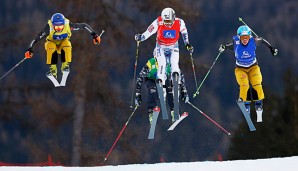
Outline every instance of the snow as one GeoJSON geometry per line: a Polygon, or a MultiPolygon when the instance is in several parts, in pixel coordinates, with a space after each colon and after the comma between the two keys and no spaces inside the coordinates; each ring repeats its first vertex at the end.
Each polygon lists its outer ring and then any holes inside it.
{"type": "Polygon", "coordinates": [[[295,157],[277,158],[268,159],[248,160],[222,161],[223,162],[217,161],[195,162],[173,163],[144,164],[121,165],[117,166],[111,166],[89,167],[30,167],[0,167],[0,171],[28,171],[26,170],[35,171],[95,171],[147,171],[206,171],[282,171],[280,170],[287,171],[298,171],[298,156],[293,156],[295,157]]]}

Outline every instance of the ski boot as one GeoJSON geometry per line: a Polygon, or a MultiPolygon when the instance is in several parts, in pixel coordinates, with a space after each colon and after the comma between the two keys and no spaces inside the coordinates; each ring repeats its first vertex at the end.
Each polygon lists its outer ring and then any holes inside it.
{"type": "Polygon", "coordinates": [[[248,102],[244,102],[245,107],[248,114],[250,115],[250,102],[246,101],[248,102]]]}
{"type": "Polygon", "coordinates": [[[53,76],[56,80],[57,78],[57,66],[55,65],[50,65],[50,70],[45,74],[48,76],[53,76]]]}
{"type": "MultiPolygon", "coordinates": [[[[174,117],[174,110],[171,110],[172,123],[174,123],[176,121],[174,117]]],[[[178,115],[179,117],[180,119],[180,115],[178,115]]]]}
{"type": "Polygon", "coordinates": [[[63,62],[61,68],[62,74],[63,72],[62,78],[60,84],[61,86],[65,86],[66,84],[67,78],[70,71],[69,63],[70,64],[69,62],[63,62]]]}
{"type": "Polygon", "coordinates": [[[148,112],[149,114],[149,119],[150,125],[152,125],[153,117],[153,110],[151,109],[150,108],[148,112]]]}
{"type": "Polygon", "coordinates": [[[257,122],[262,122],[262,118],[263,106],[262,108],[263,105],[262,100],[257,101],[255,103],[255,107],[257,115],[257,122]]]}
{"type": "Polygon", "coordinates": [[[55,65],[50,65],[50,71],[46,73],[46,76],[51,80],[55,87],[59,87],[60,85],[57,80],[57,66],[55,65]]]}

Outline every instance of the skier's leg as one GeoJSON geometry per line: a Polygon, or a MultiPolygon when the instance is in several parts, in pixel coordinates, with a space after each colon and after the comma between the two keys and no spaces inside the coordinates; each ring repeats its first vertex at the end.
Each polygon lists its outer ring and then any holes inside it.
{"type": "Polygon", "coordinates": [[[166,82],[166,87],[167,101],[171,111],[172,122],[176,121],[175,120],[174,117],[174,103],[173,92],[173,88],[171,79],[167,79],[166,82]]]}
{"type": "Polygon", "coordinates": [[[261,68],[257,65],[252,67],[250,72],[249,75],[250,81],[254,90],[257,92],[257,96],[258,98],[256,102],[255,100],[255,108],[257,115],[257,122],[262,122],[263,103],[262,101],[265,97],[264,98],[264,94],[262,86],[262,75],[260,69],[261,68]]]}
{"type": "Polygon", "coordinates": [[[61,48],[61,60],[62,62],[61,71],[68,71],[69,73],[69,64],[72,60],[72,48],[71,43],[70,41],[66,39],[67,40],[65,40],[61,43],[59,47],[61,48]]]}
{"type": "Polygon", "coordinates": [[[46,74],[48,75],[52,74],[56,79],[57,77],[57,65],[56,67],[58,59],[57,46],[56,44],[50,41],[46,41],[45,45],[45,49],[47,54],[47,58],[46,63],[47,64],[50,66],[50,71],[46,74]]]}
{"type": "Polygon", "coordinates": [[[261,100],[265,98],[264,95],[263,89],[262,86],[262,75],[260,69],[261,68],[257,65],[252,67],[249,73],[249,79],[252,85],[253,89],[257,92],[258,98],[257,100],[261,100]]]}
{"type": "Polygon", "coordinates": [[[247,101],[247,92],[249,89],[249,82],[248,75],[243,68],[235,68],[235,73],[236,79],[240,89],[239,95],[239,99],[240,97],[244,102],[247,101]]]}
{"type": "Polygon", "coordinates": [[[166,64],[166,60],[163,49],[161,46],[162,45],[157,45],[156,48],[156,57],[158,65],[158,67],[157,78],[161,80],[162,81],[162,85],[165,85],[165,78],[166,64]]]}
{"type": "Polygon", "coordinates": [[[157,106],[158,95],[157,92],[155,82],[156,81],[148,79],[146,82],[146,86],[148,91],[147,102],[147,106],[149,117],[149,121],[151,125],[153,118],[153,108],[157,106]]]}

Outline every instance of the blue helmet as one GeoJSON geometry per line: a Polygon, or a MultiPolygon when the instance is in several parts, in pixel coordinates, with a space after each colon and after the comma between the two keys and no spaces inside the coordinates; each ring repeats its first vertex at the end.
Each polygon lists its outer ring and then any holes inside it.
{"type": "Polygon", "coordinates": [[[65,23],[65,18],[63,14],[59,13],[55,13],[51,18],[51,21],[54,26],[64,25],[65,23]]]}
{"type": "Polygon", "coordinates": [[[244,25],[240,26],[237,30],[237,35],[240,36],[244,36],[245,35],[250,36],[251,34],[251,30],[248,26],[244,25]]]}

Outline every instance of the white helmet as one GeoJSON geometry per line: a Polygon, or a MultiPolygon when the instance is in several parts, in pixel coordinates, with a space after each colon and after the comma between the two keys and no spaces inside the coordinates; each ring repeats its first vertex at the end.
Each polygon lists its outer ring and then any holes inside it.
{"type": "Polygon", "coordinates": [[[163,10],[161,14],[161,17],[163,22],[165,26],[169,27],[172,26],[173,22],[174,24],[175,16],[175,11],[171,8],[167,8],[163,9],[163,10]]]}

